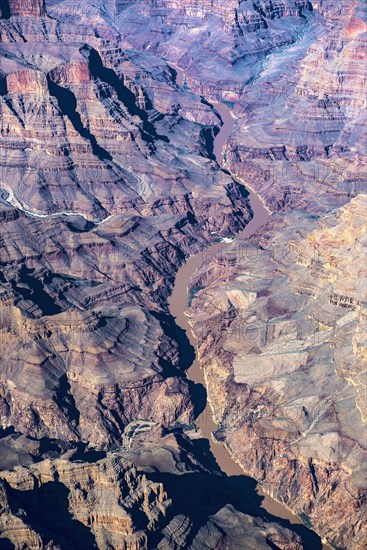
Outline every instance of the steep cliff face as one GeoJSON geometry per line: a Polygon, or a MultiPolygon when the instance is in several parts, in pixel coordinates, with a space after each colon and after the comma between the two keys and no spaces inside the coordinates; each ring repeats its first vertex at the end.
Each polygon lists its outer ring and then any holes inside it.
{"type": "Polygon", "coordinates": [[[115,216],[102,224],[94,226],[80,216],[58,216],[37,219],[15,208],[3,207],[1,229],[3,239],[2,256],[1,314],[2,328],[0,338],[2,351],[1,422],[3,427],[11,426],[34,437],[53,437],[59,439],[79,439],[101,446],[120,441],[124,425],[134,419],[151,419],[165,426],[191,422],[193,411],[189,398],[187,381],[181,379],[179,347],[169,334],[169,324],[163,309],[175,271],[187,255],[205,244],[207,238],[197,232],[199,224],[191,213],[189,200],[180,200],[180,210],[172,212],[176,207],[172,200],[170,205],[156,204],[156,214],[149,218],[137,213],[132,218],[128,213],[115,216]]]}
{"type": "Polygon", "coordinates": [[[144,51],[149,48],[182,67],[187,85],[210,98],[228,101],[237,120],[225,148],[224,166],[243,183],[257,192],[272,212],[290,212],[273,219],[257,249],[240,242],[228,254],[224,245],[222,258],[210,257],[193,281],[191,290],[195,297],[189,312],[199,345],[211,402],[220,427],[217,434],[249,473],[261,480],[270,492],[294,510],[337,547],[363,548],[366,485],[363,473],[365,467],[364,342],[365,296],[362,286],[363,219],[365,204],[359,194],[366,193],[366,166],[364,117],[366,80],[364,54],[367,24],[364,3],[323,1],[301,4],[290,2],[264,3],[228,2],[212,10],[209,4],[136,2],[134,8],[124,5],[115,21],[123,27],[138,30],[125,33],[125,41],[144,51]],[[329,213],[346,204],[336,220],[329,213]],[[335,228],[324,232],[321,225],[335,224],[335,228]],[[150,29],[146,40],[142,28],[150,29]],[[310,252],[310,239],[317,253],[310,252]],[[318,227],[314,215],[321,216],[318,227]]]}
{"type": "Polygon", "coordinates": [[[190,444],[186,443],[186,456],[183,462],[177,440],[169,435],[160,446],[140,446],[136,451],[108,453],[104,458],[90,462],[77,460],[70,454],[56,460],[44,460],[28,468],[17,468],[10,472],[2,472],[0,483],[0,543],[9,544],[16,548],[80,548],[111,548],[128,550],[147,550],[151,548],[188,548],[195,550],[203,547],[224,549],[231,545],[237,548],[268,548],[270,543],[283,550],[299,550],[303,547],[300,537],[283,527],[259,517],[255,518],[226,503],[221,492],[230,483],[220,476],[206,472],[195,459],[190,444]],[[209,491],[211,495],[210,506],[205,495],[209,491]],[[187,490],[179,492],[177,488],[184,485],[187,490]]]}
{"type": "Polygon", "coordinates": [[[293,509],[336,547],[363,549],[366,535],[364,520],[366,499],[365,471],[367,460],[365,443],[366,425],[365,380],[366,372],[364,327],[367,301],[364,264],[359,261],[367,255],[365,242],[367,195],[360,195],[336,213],[320,219],[300,213],[277,216],[251,242],[240,241],[228,248],[222,258],[205,263],[193,284],[201,289],[195,295],[189,313],[194,332],[199,342],[199,353],[205,372],[210,402],[219,428],[216,434],[248,473],[258,479],[270,493],[293,509]]]}
{"type": "Polygon", "coordinates": [[[249,183],[262,197],[272,211],[296,208],[314,212],[326,211],[344,204],[359,193],[366,192],[365,164],[366,160],[363,145],[363,114],[366,104],[364,89],[366,84],[363,53],[365,40],[366,23],[357,17],[358,9],[357,3],[342,2],[338,8],[329,2],[324,2],[313,23],[305,31],[293,48],[271,54],[264,62],[256,80],[235,106],[239,119],[227,147],[227,160],[230,171],[249,183]]]}
{"type": "Polygon", "coordinates": [[[192,88],[214,97],[221,94],[228,99],[238,97],[239,90],[257,73],[259,60],[275,48],[289,44],[295,41],[299,32],[303,29],[312,10],[312,4],[306,0],[280,0],[276,2],[267,2],[259,1],[251,2],[210,0],[189,2],[154,2],[140,1],[124,6],[115,19],[117,27],[123,30],[125,44],[144,50],[148,48],[169,59],[185,69],[187,81],[192,88]]]}
{"type": "MultiPolygon", "coordinates": [[[[37,36],[30,34],[20,52],[18,43],[4,44],[2,115],[2,182],[5,189],[9,187],[14,195],[13,203],[32,213],[42,215],[57,212],[77,212],[92,220],[100,221],[110,214],[150,207],[158,199],[168,198],[174,201],[194,192],[195,184],[200,189],[204,179],[214,177],[220,194],[230,207],[222,177],[216,166],[205,158],[204,127],[220,123],[212,110],[190,94],[185,94],[189,107],[185,110],[198,114],[202,127],[193,125],[189,118],[183,118],[176,91],[172,84],[167,66],[162,62],[159,68],[147,67],[146,71],[134,67],[131,54],[125,60],[120,49],[107,49],[103,55],[124,61],[119,73],[105,65],[96,50],[86,50],[81,42],[79,47],[63,45],[56,47],[57,36],[53,36],[44,44],[35,44],[37,36]],[[180,150],[182,155],[178,172],[174,162],[180,150]],[[154,71],[158,71],[156,85],[152,85],[154,71]],[[163,179],[167,183],[158,193],[158,187],[163,179]],[[192,152],[188,146],[189,135],[193,142],[192,152]],[[18,156],[14,154],[21,146],[22,154],[18,156]],[[153,106],[153,100],[162,111],[157,111],[153,106]],[[191,152],[196,156],[196,162],[192,161],[191,152]],[[23,54],[27,61],[22,63],[23,54]]],[[[64,37],[66,42],[76,39],[70,35],[64,37]]],[[[6,31],[10,28],[6,21],[6,31]]]]}
{"type": "Polygon", "coordinates": [[[364,63],[365,35],[367,24],[362,2],[324,0],[320,2],[239,2],[187,4],[138,2],[133,6],[125,7],[116,21],[124,30],[125,42],[144,51],[148,47],[183,68],[188,86],[209,98],[231,102],[236,120],[234,130],[225,147],[226,165],[229,171],[259,193],[271,211],[297,208],[318,213],[343,205],[359,193],[366,192],[365,153],[363,146],[366,77],[364,63]]]}
{"type": "Polygon", "coordinates": [[[1,17],[6,18],[13,16],[29,16],[40,17],[46,14],[45,1],[43,0],[3,0],[1,4],[1,12],[0,10],[1,17]]]}
{"type": "Polygon", "coordinates": [[[3,474],[2,489],[2,512],[0,518],[2,525],[2,537],[7,539],[17,547],[25,544],[29,548],[61,547],[86,548],[125,548],[136,549],[148,548],[147,544],[149,531],[156,531],[160,521],[166,514],[170,504],[162,484],[150,481],[144,475],[138,474],[133,464],[118,456],[111,456],[94,463],[72,463],[67,460],[45,461],[29,469],[23,469],[3,474]]]}
{"type": "Polygon", "coordinates": [[[48,17],[28,17],[32,5],[36,16],[36,4],[24,4],[16,19],[17,3],[11,3],[11,17],[0,21],[2,65],[0,106],[1,174],[1,271],[2,331],[0,336],[2,351],[1,400],[1,426],[39,439],[47,437],[65,441],[83,441],[102,448],[122,441],[123,428],[133,420],[149,420],[165,427],[192,423],[193,413],[188,384],[179,368],[179,347],[170,334],[165,301],[177,270],[186,257],[202,248],[211,238],[212,229],[230,235],[245,225],[250,213],[244,189],[210,159],[206,143],[220,121],[213,108],[188,91],[180,94],[167,63],[151,56],[123,50],[118,32],[101,16],[97,34],[94,24],[79,7],[80,22],[48,17]]]}
{"type": "Polygon", "coordinates": [[[10,545],[36,547],[162,548],[301,548],[304,541],[265,516],[257,501],[249,503],[249,489],[232,499],[243,478],[231,480],[209,472],[210,456],[181,435],[165,451],[166,432],[188,432],[195,417],[191,386],[182,370],[188,366],[184,338],[168,314],[167,300],[177,270],[189,256],[201,250],[216,236],[233,237],[252,216],[241,182],[257,191],[271,210],[289,212],[273,218],[264,235],[207,263],[192,285],[196,292],[190,312],[221,439],[240,463],[270,491],[337,547],[363,548],[365,499],[365,346],[363,326],[366,316],[359,258],[364,249],[362,230],[364,204],[359,196],[340,212],[328,214],[366,189],[363,111],[365,107],[363,53],[366,25],[362,3],[300,0],[211,2],[64,0],[7,1],[1,3],[0,36],[0,324],[0,447],[3,472],[1,526],[10,545]],[[221,122],[212,101],[227,101],[237,121],[225,149],[224,172],[213,159],[212,144],[221,122]],[[181,86],[166,59],[182,68],[187,85],[181,86]],[[62,539],[54,517],[61,517],[68,540],[62,539]],[[54,503],[55,490],[63,498],[59,509],[54,503]],[[118,446],[119,453],[93,456],[118,446]]]}

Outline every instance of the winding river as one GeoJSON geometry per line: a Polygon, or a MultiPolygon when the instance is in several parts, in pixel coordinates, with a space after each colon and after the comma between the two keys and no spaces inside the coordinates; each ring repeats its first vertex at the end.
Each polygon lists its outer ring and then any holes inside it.
{"type": "MultiPolygon", "coordinates": [[[[173,291],[169,299],[169,306],[171,314],[175,317],[176,323],[185,331],[190,343],[195,348],[195,359],[188,371],[188,377],[194,382],[206,386],[205,382],[204,373],[197,359],[196,346],[196,340],[193,334],[186,314],[185,314],[188,302],[188,286],[196,270],[201,266],[205,259],[204,253],[198,253],[190,258],[180,269],[177,274],[173,291]]],[[[229,476],[246,474],[241,467],[234,461],[223,444],[216,442],[211,435],[218,427],[214,421],[209,402],[207,401],[205,408],[196,420],[196,425],[204,437],[209,441],[210,449],[215,458],[218,465],[222,471],[229,476]]],[[[214,141],[214,153],[218,163],[222,164],[223,147],[232,131],[235,120],[228,106],[223,103],[212,103],[221,118],[223,123],[214,141]]],[[[236,236],[240,238],[249,238],[256,230],[267,222],[270,213],[257,194],[249,190],[249,199],[253,213],[253,217],[244,230],[236,236]]],[[[261,505],[266,511],[275,516],[288,520],[293,524],[301,524],[300,519],[292,513],[285,506],[271,498],[258,483],[257,488],[258,493],[263,499],[261,505]]],[[[223,251],[226,242],[216,242],[206,249],[212,256],[223,251]]],[[[176,81],[177,86],[183,86],[185,82],[184,71],[175,65],[170,66],[177,72],[176,81]]],[[[322,545],[324,550],[329,549],[329,546],[322,545]]]]}

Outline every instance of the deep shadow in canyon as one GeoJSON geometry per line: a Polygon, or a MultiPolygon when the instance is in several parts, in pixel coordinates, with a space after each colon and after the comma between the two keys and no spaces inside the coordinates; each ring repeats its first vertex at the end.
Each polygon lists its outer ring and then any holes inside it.
{"type": "MultiPolygon", "coordinates": [[[[205,473],[190,473],[179,475],[164,473],[153,473],[146,476],[153,481],[162,482],[169,496],[174,501],[166,519],[167,523],[175,516],[181,514],[188,516],[192,523],[192,529],[186,544],[186,548],[190,545],[201,527],[205,525],[209,518],[225,506],[229,504],[242,513],[261,518],[267,521],[276,523],[297,533],[301,538],[305,550],[321,550],[322,544],[320,537],[303,525],[299,524],[292,524],[287,520],[274,516],[261,507],[263,498],[256,491],[257,482],[246,476],[230,476],[205,473]]],[[[149,541],[151,549],[155,547],[161,539],[160,533],[153,533],[149,541]]]]}
{"type": "MultiPolygon", "coordinates": [[[[186,377],[186,372],[192,365],[195,359],[195,349],[191,344],[187,336],[186,331],[181,328],[176,322],[173,316],[151,310],[150,314],[160,322],[161,327],[167,336],[175,341],[178,347],[178,366],[180,373],[186,377]]],[[[207,395],[206,388],[201,384],[187,379],[189,387],[190,395],[194,408],[194,413],[195,419],[204,411],[207,401],[207,395]]],[[[159,362],[162,369],[162,373],[164,377],[177,376],[177,372],[172,367],[170,362],[160,358],[159,362]]]]}
{"type": "MultiPolygon", "coordinates": [[[[160,140],[166,143],[170,141],[168,137],[157,133],[155,127],[149,120],[147,112],[137,105],[136,98],[133,92],[125,85],[123,77],[119,77],[113,69],[104,66],[101,57],[95,49],[87,47],[81,49],[83,54],[87,55],[89,62],[89,68],[91,73],[94,78],[98,78],[103,82],[112,87],[115,91],[119,100],[125,107],[131,116],[136,116],[141,120],[142,126],[140,130],[141,136],[147,143],[153,144],[155,140],[160,140]]],[[[108,91],[104,90],[105,97],[107,97],[108,91]]]]}
{"type": "Polygon", "coordinates": [[[111,154],[98,144],[96,138],[83,124],[80,115],[77,110],[77,100],[72,91],[53,82],[49,76],[47,76],[48,87],[50,94],[56,98],[59,108],[63,115],[68,118],[77,132],[84,138],[90,142],[93,153],[101,160],[112,160],[111,154]]]}
{"type": "Polygon", "coordinates": [[[61,550],[89,550],[97,548],[93,534],[87,526],[73,518],[69,510],[69,504],[68,497],[69,491],[65,485],[58,481],[50,481],[38,488],[26,491],[18,490],[8,487],[10,497],[9,502],[13,513],[18,513],[20,509],[25,511],[30,526],[37,532],[41,534],[44,546],[57,544],[61,550]]]}

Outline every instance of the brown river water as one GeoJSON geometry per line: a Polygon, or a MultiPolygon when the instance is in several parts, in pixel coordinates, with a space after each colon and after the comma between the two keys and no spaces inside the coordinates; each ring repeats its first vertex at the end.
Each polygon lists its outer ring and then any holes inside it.
{"type": "MultiPolygon", "coordinates": [[[[189,369],[188,374],[189,379],[206,387],[203,370],[197,360],[196,345],[196,340],[192,332],[186,313],[188,302],[188,291],[189,283],[197,269],[203,264],[208,253],[212,256],[222,253],[225,249],[225,242],[215,242],[203,251],[191,257],[177,273],[173,290],[169,300],[169,308],[171,313],[175,318],[177,324],[185,331],[190,343],[195,348],[195,359],[189,369]]],[[[219,467],[226,475],[231,476],[245,475],[244,471],[232,458],[224,445],[215,441],[211,434],[219,428],[214,421],[209,402],[207,402],[204,410],[195,421],[196,426],[201,432],[203,437],[209,441],[210,449],[219,467]]],[[[222,164],[223,148],[232,131],[235,120],[228,106],[223,103],[212,103],[222,120],[223,124],[214,141],[214,153],[218,163],[222,164]]],[[[269,219],[270,213],[257,194],[253,192],[248,188],[251,207],[253,211],[253,217],[244,229],[235,238],[248,238],[269,219]]],[[[260,506],[273,515],[287,520],[294,525],[301,524],[300,519],[281,503],[273,499],[257,484],[257,492],[263,499],[260,506]]],[[[184,83],[184,71],[175,65],[171,65],[177,73],[176,84],[181,87],[184,83]]],[[[323,545],[322,550],[330,550],[329,545],[323,545]]]]}

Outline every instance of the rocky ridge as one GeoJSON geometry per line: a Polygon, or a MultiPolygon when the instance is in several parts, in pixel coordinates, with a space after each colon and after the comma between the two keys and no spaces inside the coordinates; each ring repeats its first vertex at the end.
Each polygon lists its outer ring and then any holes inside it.
{"type": "Polygon", "coordinates": [[[365,267],[359,260],[367,255],[365,243],[367,195],[359,195],[348,205],[326,217],[317,217],[298,212],[275,216],[250,242],[240,240],[228,246],[222,256],[204,263],[193,282],[193,289],[198,288],[188,312],[194,333],[198,339],[199,356],[204,369],[210,402],[218,427],[215,437],[224,443],[246,472],[260,481],[267,491],[292,509],[335,547],[362,549],[365,541],[366,467],[366,401],[365,397],[366,359],[365,325],[367,300],[365,267]]]}
{"type": "MultiPolygon", "coordinates": [[[[364,256],[362,233],[365,205],[360,195],[366,192],[365,117],[365,46],[367,25],[365,8],[361,2],[335,2],[327,0],[303,6],[299,13],[280,10],[271,14],[259,1],[252,4],[255,11],[261,5],[263,22],[241,34],[231,27],[231,7],[240,13],[248,3],[235,3],[216,10],[215,16],[205,4],[201,10],[173,4],[150,7],[147,2],[139,2],[134,10],[124,7],[117,21],[138,29],[151,24],[154,51],[160,52],[184,70],[186,84],[211,99],[228,101],[236,118],[234,130],[225,147],[224,166],[248,187],[256,191],[272,212],[289,212],[273,219],[261,241],[260,252],[243,241],[216,259],[210,255],[192,282],[190,295],[195,297],[189,315],[196,335],[213,411],[220,426],[217,437],[225,443],[233,456],[279,500],[284,502],[336,547],[363,548],[365,515],[365,370],[364,343],[365,302],[360,258],[364,256]],[[263,371],[277,365],[274,356],[278,339],[303,338],[309,329],[312,338],[331,337],[330,344],[307,342],[313,350],[308,356],[303,342],[299,351],[281,353],[275,381],[271,387],[263,371]],[[257,319],[257,309],[267,303],[269,288],[261,288],[258,299],[256,285],[245,295],[236,278],[246,277],[250,265],[254,274],[260,269],[276,278],[269,300],[268,309],[257,319]],[[341,216],[347,217],[338,229],[346,235],[325,235],[321,232],[312,233],[313,216],[320,216],[319,224],[328,227],[335,209],[349,204],[341,216]],[[242,347],[250,346],[251,382],[259,384],[253,392],[242,379],[233,381],[234,365],[242,364],[242,347]],[[313,236],[313,251],[308,259],[303,259],[305,242],[293,244],[293,232],[303,235],[303,225],[313,236]],[[331,272],[326,258],[318,260],[316,242],[329,239],[332,250],[331,272]],[[310,295],[310,313],[293,320],[306,289],[310,295]],[[273,267],[272,256],[274,247],[280,257],[284,286],[278,281],[279,267],[273,267]],[[294,270],[293,262],[300,257],[308,269],[307,277],[294,270]],[[295,404],[290,400],[303,384],[306,388],[295,404]],[[274,354],[267,354],[267,338],[273,342],[274,354]],[[340,390],[347,395],[340,401],[333,395],[340,390]],[[276,245],[281,239],[282,230],[287,234],[278,251],[276,245]],[[190,48],[189,54],[182,36],[189,36],[190,48]],[[250,257],[260,255],[264,247],[264,257],[256,262],[250,257]],[[307,316],[316,317],[319,324],[314,326],[307,316]],[[214,18],[219,18],[227,24],[218,27],[214,18]],[[336,371],[327,369],[333,362],[338,364],[336,371]],[[285,381],[281,376],[282,367],[288,373],[285,381]],[[173,9],[175,25],[169,26],[173,9]],[[286,35],[277,33],[283,24],[286,35]],[[248,454],[248,440],[254,452],[248,454]],[[308,382],[310,365],[313,381],[308,382]],[[227,345],[233,327],[232,343],[227,345]],[[341,273],[335,273],[340,262],[341,273]]],[[[141,31],[127,38],[142,51],[148,46],[141,31]]]]}
{"type": "MultiPolygon", "coordinates": [[[[25,532],[30,545],[58,547],[58,543],[28,516],[18,512],[27,500],[17,484],[31,475],[19,466],[39,462],[30,469],[39,482],[34,498],[51,493],[41,474],[53,469],[64,478],[59,489],[75,499],[66,501],[62,512],[95,515],[94,503],[81,501],[70,480],[84,470],[92,479],[117,461],[109,456],[87,465],[85,453],[79,470],[59,455],[81,446],[102,449],[121,444],[121,465],[110,481],[117,487],[127,471],[134,479],[127,500],[143,493],[162,511],[154,528],[146,528],[152,512],[138,498],[130,521],[131,532],[116,539],[105,521],[102,528],[81,528],[89,544],[118,547],[129,539],[133,548],[150,544],[146,533],[157,532],[160,547],[237,547],[245,537],[244,548],[277,547],[293,549],[303,544],[295,535],[253,517],[237,502],[232,503],[225,485],[218,510],[205,516],[198,530],[186,508],[173,515],[157,495],[178,483],[176,467],[173,478],[146,483],[127,460],[136,439],[149,427],[155,445],[162,449],[162,432],[191,424],[195,415],[189,384],[181,369],[182,345],[167,313],[166,301],[177,267],[212,240],[212,232],[229,237],[243,227],[251,215],[243,188],[213,162],[212,141],[220,120],[212,106],[192,91],[205,95],[209,101],[226,100],[233,107],[237,122],[225,152],[226,168],[259,193],[272,210],[302,209],[319,215],[345,203],[365,188],[362,141],[364,16],[358,3],[324,1],[317,4],[303,1],[207,3],[85,1],[9,2],[3,3],[0,23],[1,195],[1,261],[2,345],[1,418],[5,430],[0,445],[6,452],[4,467],[17,471],[4,474],[3,500],[6,525],[15,525],[14,539],[8,530],[5,538],[17,545],[25,532]],[[183,67],[190,91],[175,86],[175,72],[161,58],[183,67]],[[12,506],[13,490],[19,491],[12,506]],[[138,530],[143,516],[145,529],[138,530]]],[[[246,305],[236,287],[215,328],[209,320],[207,327],[217,336],[215,372],[207,368],[212,356],[204,358],[210,399],[219,387],[226,399],[219,408],[228,425],[219,435],[252,475],[263,481],[265,487],[299,514],[334,544],[360,548],[364,500],[360,420],[363,409],[363,334],[360,329],[364,313],[357,294],[351,298],[340,277],[330,297],[332,309],[358,307],[358,319],[346,319],[337,342],[325,343],[327,358],[334,343],[338,349],[340,381],[330,377],[328,391],[349,379],[347,407],[333,403],[339,431],[316,444],[307,431],[305,444],[296,441],[275,469],[271,448],[279,437],[297,434],[309,423],[271,389],[251,396],[250,418],[256,420],[263,393],[268,407],[282,413],[254,437],[238,405],[228,414],[232,396],[247,400],[242,379],[226,390],[228,357],[236,357],[237,349],[221,349],[229,318],[246,305]],[[243,435],[253,438],[254,455],[243,457],[243,435]],[[348,444],[344,416],[353,410],[353,436],[348,444]],[[342,510],[341,502],[355,519],[349,524],[334,510],[342,510]],[[353,350],[353,365],[341,360],[353,350]],[[270,461],[267,471],[257,452],[270,461]],[[350,447],[352,458],[342,463],[350,447]]],[[[291,218],[279,217],[266,235],[269,243],[296,219],[310,230],[314,218],[293,213],[291,218]]],[[[112,505],[118,518],[126,517],[126,510],[106,499],[96,479],[87,487],[108,511],[112,505]]],[[[318,328],[329,327],[329,309],[323,303],[318,328]]],[[[227,262],[216,272],[220,286],[228,279],[227,262]]],[[[283,305],[274,298],[269,310],[282,316],[283,305]]],[[[310,354],[314,367],[321,361],[318,348],[310,354]]],[[[206,298],[204,318],[212,304],[205,292],[196,299],[206,298]]],[[[316,320],[300,319],[312,332],[316,320]]],[[[281,273],[293,281],[287,262],[281,273]]],[[[201,319],[194,301],[193,324],[201,319]]],[[[318,237],[340,243],[339,235],[318,237]]],[[[207,481],[202,484],[206,503],[207,481]]],[[[173,491],[173,504],[181,497],[173,491]]],[[[181,454],[188,449],[180,440],[181,454]]],[[[204,346],[211,339],[205,331],[204,346]]],[[[352,208],[361,213],[358,201],[352,208]]],[[[150,468],[146,459],[142,471],[150,468]]]]}
{"type": "Polygon", "coordinates": [[[179,348],[171,337],[165,302],[176,271],[186,258],[211,240],[210,230],[219,230],[228,235],[243,227],[250,215],[245,189],[221,171],[206,149],[220,121],[214,109],[189,91],[179,94],[168,65],[152,56],[123,51],[119,33],[103,19],[96,34],[93,21],[69,23],[51,17],[52,9],[37,10],[37,3],[26,5],[10,2],[10,16],[0,20],[2,66],[1,125],[1,254],[2,348],[7,352],[2,359],[1,402],[1,425],[38,439],[45,437],[65,441],[83,441],[101,448],[122,441],[123,428],[135,419],[153,420],[163,426],[192,423],[193,413],[188,384],[179,368],[179,348]]]}
{"type": "Polygon", "coordinates": [[[344,204],[359,193],[366,192],[364,137],[365,133],[364,112],[366,106],[365,89],[366,84],[364,54],[367,25],[365,10],[361,2],[324,0],[320,2],[253,2],[251,6],[246,2],[200,4],[196,9],[193,4],[160,3],[153,7],[147,2],[137,2],[132,6],[125,6],[115,20],[124,32],[124,39],[128,45],[145,51],[147,47],[185,70],[186,85],[214,101],[226,101],[232,106],[236,121],[233,133],[225,146],[225,166],[236,177],[243,181],[259,194],[271,211],[301,209],[316,213],[325,212],[344,204]],[[237,22],[237,33],[233,25],[233,17],[237,22]],[[191,46],[188,54],[187,41],[191,46]]]}
{"type": "Polygon", "coordinates": [[[223,477],[204,472],[189,449],[183,463],[181,459],[178,442],[171,437],[166,437],[159,447],[150,445],[126,454],[119,452],[108,453],[105,457],[88,462],[77,460],[70,453],[56,460],[44,460],[27,468],[17,467],[12,472],[2,472],[0,483],[0,526],[2,533],[2,543],[6,541],[15,548],[93,548],[108,548],[142,550],[155,547],[160,549],[189,548],[193,550],[202,548],[204,544],[212,548],[224,548],[233,544],[237,548],[268,548],[268,542],[284,550],[296,550],[302,547],[301,539],[289,530],[259,517],[255,518],[238,510],[232,505],[226,504],[221,493],[223,486],[217,488],[223,477]],[[174,487],[183,483],[194,493],[190,508],[184,506],[174,487]],[[208,490],[212,493],[209,507],[205,494],[208,490]]]}

